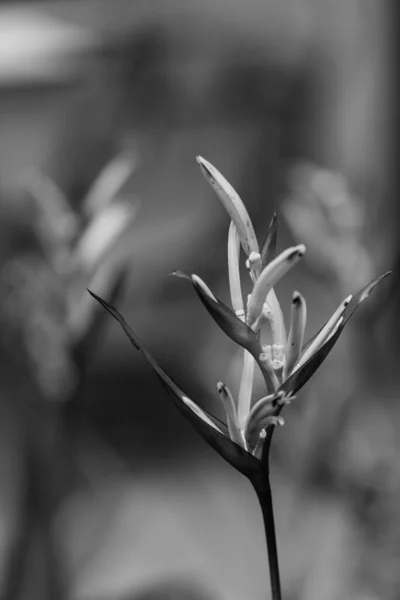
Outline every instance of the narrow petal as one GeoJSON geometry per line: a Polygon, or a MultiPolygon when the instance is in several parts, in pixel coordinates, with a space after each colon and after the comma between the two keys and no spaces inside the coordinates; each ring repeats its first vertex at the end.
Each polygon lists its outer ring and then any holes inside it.
{"type": "Polygon", "coordinates": [[[266,439],[267,435],[266,429],[264,429],[260,431],[258,439],[256,444],[252,453],[257,459],[261,460],[262,456],[264,443],[266,439]]]}
{"type": "Polygon", "coordinates": [[[271,289],[268,294],[267,299],[267,303],[271,310],[271,317],[270,321],[272,337],[273,344],[279,344],[286,348],[286,330],[283,316],[279,301],[273,289],[271,289]]]}
{"type": "Polygon", "coordinates": [[[257,239],[248,213],[242,201],[237,193],[234,189],[218,170],[210,163],[198,155],[197,160],[206,179],[215,191],[237,229],[243,249],[248,257],[252,251],[259,253],[259,249],[257,239]]]}
{"type": "Polygon", "coordinates": [[[352,296],[350,295],[342,302],[329,320],[312,342],[303,353],[299,361],[295,366],[295,370],[296,370],[305,364],[310,358],[324,343],[330,337],[342,316],[346,308],[349,304],[352,296]]]}
{"type": "Polygon", "coordinates": [[[379,282],[388,276],[391,272],[387,272],[374,280],[354,296],[344,311],[341,317],[342,320],[336,331],[333,331],[324,344],[299,368],[294,371],[282,385],[279,389],[292,397],[297,391],[301,389],[323,362],[330,352],[341,334],[346,324],[349,319],[360,305],[370,294],[372,290],[376,287],[379,282]]]}
{"type": "Polygon", "coordinates": [[[304,340],[307,312],[306,303],[304,297],[298,292],[294,292],[292,301],[291,314],[291,322],[288,341],[286,348],[286,353],[285,376],[291,372],[296,362],[299,360],[304,340]]]}
{"type": "Polygon", "coordinates": [[[260,252],[262,263],[262,269],[270,262],[275,259],[276,255],[277,239],[277,215],[275,211],[270,222],[267,233],[263,242],[261,246],[260,252]]]}
{"type": "Polygon", "coordinates": [[[244,435],[249,450],[253,450],[258,442],[260,432],[270,425],[278,424],[283,426],[284,422],[282,418],[274,413],[277,405],[276,403],[280,396],[275,394],[273,394],[262,399],[254,405],[246,423],[244,435]]]}
{"type": "Polygon", "coordinates": [[[263,269],[255,284],[248,304],[247,315],[247,323],[251,326],[261,314],[264,302],[265,302],[270,291],[277,282],[298,262],[305,252],[305,245],[301,245],[287,249],[283,252],[263,269]]]}
{"type": "Polygon", "coordinates": [[[244,447],[244,441],[242,436],[238,427],[237,413],[235,403],[232,395],[228,387],[222,382],[218,382],[217,386],[218,392],[220,397],[227,417],[227,421],[229,433],[231,440],[240,446],[244,447]]]}
{"type": "Polygon", "coordinates": [[[241,285],[239,261],[240,251],[240,239],[235,225],[233,221],[231,221],[228,237],[228,262],[229,282],[232,306],[235,313],[239,318],[244,317],[244,309],[241,285]]]}
{"type": "Polygon", "coordinates": [[[238,400],[238,424],[240,429],[244,429],[246,419],[250,411],[254,376],[254,366],[255,362],[253,356],[246,350],[244,350],[243,365],[242,375],[240,382],[238,400]]]}

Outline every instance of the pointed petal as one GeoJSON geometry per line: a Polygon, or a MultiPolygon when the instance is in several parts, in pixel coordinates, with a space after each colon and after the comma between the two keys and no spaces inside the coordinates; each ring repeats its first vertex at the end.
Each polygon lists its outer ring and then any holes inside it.
{"type": "Polygon", "coordinates": [[[228,237],[228,267],[230,291],[232,306],[234,311],[237,316],[242,315],[244,316],[244,308],[241,284],[239,260],[240,252],[240,239],[235,225],[233,221],[231,221],[228,237]]]}
{"type": "Polygon", "coordinates": [[[90,294],[116,319],[136,349],[140,351],[159,377],[163,385],[171,394],[172,399],[176,407],[190,423],[193,427],[217,453],[238,470],[249,478],[260,473],[261,464],[258,460],[245,450],[230,440],[227,436],[226,426],[222,424],[214,417],[194,403],[162,368],[158,364],[152,356],[142,344],[134,332],[117,309],[89,290],[90,294]],[[208,419],[212,420],[212,424],[208,423],[208,419]]]}
{"type": "Polygon", "coordinates": [[[247,323],[251,326],[261,314],[264,303],[270,291],[277,282],[298,262],[305,252],[305,245],[300,245],[288,249],[284,251],[263,269],[255,284],[248,304],[247,313],[247,323]]]}
{"type": "Polygon", "coordinates": [[[346,308],[349,304],[352,297],[351,294],[342,302],[318,334],[303,352],[298,362],[295,366],[294,371],[298,369],[307,362],[307,361],[331,336],[337,328],[339,321],[343,322],[343,318],[342,316],[346,308]]]}
{"type": "Polygon", "coordinates": [[[292,396],[300,389],[301,389],[322,363],[329,354],[343,330],[346,323],[363,301],[367,298],[378,283],[391,273],[387,272],[374,280],[354,296],[342,314],[342,321],[337,329],[306,363],[293,373],[282,385],[279,389],[292,396]]]}
{"type": "Polygon", "coordinates": [[[262,268],[275,259],[276,255],[277,237],[277,216],[276,212],[274,212],[268,228],[268,230],[264,240],[261,246],[260,252],[262,263],[262,268]]]}
{"type": "Polygon", "coordinates": [[[237,413],[235,403],[232,395],[228,387],[222,382],[218,382],[217,386],[218,392],[224,408],[227,417],[227,421],[229,433],[231,440],[240,446],[244,448],[244,441],[241,434],[238,426],[237,413]]]}
{"type": "Polygon", "coordinates": [[[244,429],[245,423],[250,410],[252,395],[254,375],[254,364],[255,362],[253,356],[246,350],[244,350],[242,374],[239,387],[238,404],[238,424],[240,429],[244,429]]]}
{"type": "Polygon", "coordinates": [[[258,244],[254,229],[247,211],[242,201],[237,193],[234,189],[218,170],[210,163],[198,155],[197,160],[206,179],[215,191],[237,229],[243,249],[248,257],[252,251],[259,253],[258,244]]]}
{"type": "Polygon", "coordinates": [[[295,364],[298,360],[300,356],[303,344],[307,313],[306,303],[304,297],[298,292],[294,292],[292,301],[291,316],[291,325],[286,349],[286,353],[285,375],[290,374],[295,364]]]}

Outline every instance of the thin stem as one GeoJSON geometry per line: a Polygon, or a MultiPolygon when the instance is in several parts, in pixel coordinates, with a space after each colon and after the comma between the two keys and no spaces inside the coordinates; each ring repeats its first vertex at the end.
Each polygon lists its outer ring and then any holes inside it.
{"type": "Polygon", "coordinates": [[[272,600],[282,600],[279,566],[276,537],[272,497],[270,482],[268,472],[263,477],[257,478],[251,481],[256,492],[261,508],[263,517],[266,539],[269,563],[270,577],[272,600]]]}

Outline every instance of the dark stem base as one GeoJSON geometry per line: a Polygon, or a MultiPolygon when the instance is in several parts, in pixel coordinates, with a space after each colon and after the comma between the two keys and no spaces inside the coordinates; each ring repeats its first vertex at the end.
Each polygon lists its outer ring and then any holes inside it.
{"type": "Polygon", "coordinates": [[[265,476],[251,480],[257,495],[261,507],[264,523],[269,563],[272,600],[282,600],[279,565],[276,538],[275,523],[274,518],[272,496],[270,482],[268,474],[263,475],[265,476]]]}

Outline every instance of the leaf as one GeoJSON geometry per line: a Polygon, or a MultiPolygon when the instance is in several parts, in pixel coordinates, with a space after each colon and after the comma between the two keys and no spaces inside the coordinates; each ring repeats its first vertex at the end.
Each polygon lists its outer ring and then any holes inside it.
{"type": "MultiPolygon", "coordinates": [[[[342,315],[343,320],[335,334],[325,342],[309,360],[299,369],[292,374],[282,385],[279,389],[288,393],[295,394],[309,379],[319,367],[328,355],[338,339],[346,324],[351,317],[364,300],[368,298],[372,290],[376,287],[378,283],[390,274],[390,271],[372,281],[355,295],[352,299],[342,315]]],[[[308,347],[316,336],[313,336],[306,346],[308,347]]]]}
{"type": "Polygon", "coordinates": [[[260,249],[260,252],[262,264],[262,269],[270,262],[275,259],[276,255],[277,239],[277,216],[276,212],[274,212],[271,220],[265,237],[260,249]]]}
{"type": "Polygon", "coordinates": [[[228,337],[253,354],[255,350],[259,355],[262,350],[255,333],[252,329],[237,317],[232,310],[211,293],[215,300],[210,295],[206,294],[204,290],[192,277],[181,271],[175,271],[173,275],[189,280],[193,285],[196,292],[206,309],[217,324],[228,337]]]}
{"type": "MultiPolygon", "coordinates": [[[[350,302],[342,314],[343,320],[341,327],[342,328],[353,314],[358,307],[370,294],[379,282],[392,273],[389,271],[371,281],[368,285],[363,288],[353,296],[350,302]]],[[[302,349],[302,356],[306,350],[307,350],[317,337],[325,326],[326,326],[327,321],[322,327],[318,329],[316,333],[305,343],[302,349]]]]}
{"type": "Polygon", "coordinates": [[[109,304],[88,289],[93,298],[97,301],[116,319],[135,348],[141,352],[146,360],[156,372],[163,385],[171,395],[175,406],[194,428],[217,453],[243,474],[250,477],[259,472],[261,467],[260,461],[229,439],[226,426],[202,408],[197,412],[204,412],[209,419],[213,422],[215,426],[211,426],[190,408],[186,402],[194,403],[165,371],[161,368],[152,356],[142,344],[135,333],[115,307],[109,304]],[[224,431],[219,431],[214,427],[220,428],[224,431]]]}
{"type": "Polygon", "coordinates": [[[280,386],[279,391],[284,391],[286,395],[290,392],[293,395],[304,386],[313,374],[317,370],[333,348],[343,329],[341,326],[335,334],[324,343],[317,351],[301,368],[296,371],[280,386]]]}
{"type": "Polygon", "coordinates": [[[209,313],[217,324],[228,337],[248,351],[253,356],[259,367],[265,380],[268,390],[272,391],[274,387],[271,376],[263,362],[260,361],[260,356],[262,349],[258,339],[254,331],[242,321],[223,303],[219,300],[210,291],[211,296],[205,292],[203,288],[194,281],[191,277],[180,271],[172,274],[192,281],[194,287],[201,301],[209,313]]]}
{"type": "Polygon", "coordinates": [[[356,294],[354,295],[349,304],[346,308],[343,314],[343,322],[342,326],[344,326],[362,302],[367,299],[376,286],[385,278],[391,274],[391,271],[388,271],[380,276],[373,280],[356,294]]]}
{"type": "MultiPolygon", "coordinates": [[[[87,325],[83,334],[74,341],[71,347],[72,354],[80,372],[85,371],[88,362],[93,352],[102,333],[104,324],[104,312],[98,306],[98,310],[91,312],[90,321],[87,325]]],[[[126,263],[116,271],[115,267],[111,277],[107,284],[110,288],[106,291],[109,303],[115,303],[120,299],[125,291],[128,273],[128,265],[126,263]]]]}

